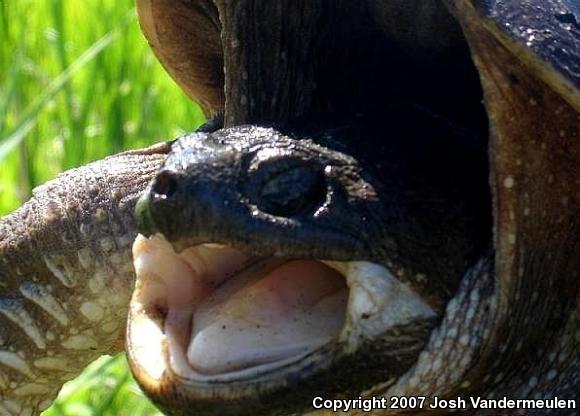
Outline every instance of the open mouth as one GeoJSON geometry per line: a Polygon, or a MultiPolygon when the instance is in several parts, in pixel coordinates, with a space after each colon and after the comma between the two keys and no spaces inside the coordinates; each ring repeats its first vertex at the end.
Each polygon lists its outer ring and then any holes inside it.
{"type": "Polygon", "coordinates": [[[336,337],[344,323],[348,292],[344,278],[337,271],[320,262],[255,258],[232,248],[209,245],[194,246],[176,255],[168,243],[158,236],[151,239],[140,238],[135,247],[136,268],[140,277],[138,301],[150,317],[159,322],[161,330],[165,333],[168,347],[174,360],[173,367],[184,377],[192,375],[207,376],[238,372],[287,360],[309,353],[336,337]]]}
{"type": "Polygon", "coordinates": [[[131,305],[131,316],[129,331],[130,351],[141,375],[154,384],[173,376],[204,384],[229,383],[237,381],[259,380],[269,374],[297,369],[316,362],[317,366],[329,363],[327,355],[320,352],[327,348],[339,348],[344,352],[355,350],[365,337],[371,338],[388,328],[414,320],[432,318],[436,314],[417,294],[397,280],[382,266],[365,262],[341,262],[301,259],[263,258],[221,245],[203,244],[187,248],[178,254],[160,234],[148,238],[138,236],[133,248],[137,282],[131,305]]]}

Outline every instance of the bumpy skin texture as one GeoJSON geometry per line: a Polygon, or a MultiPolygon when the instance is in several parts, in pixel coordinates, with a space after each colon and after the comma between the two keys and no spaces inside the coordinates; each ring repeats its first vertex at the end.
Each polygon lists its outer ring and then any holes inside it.
{"type": "Polygon", "coordinates": [[[136,200],[164,159],[167,146],[161,145],[147,149],[119,154],[68,172],[34,190],[33,197],[19,209],[0,220],[0,413],[12,415],[33,415],[48,407],[63,383],[77,375],[80,369],[99,356],[122,351],[127,305],[135,279],[131,256],[131,246],[136,235],[133,213],[136,200]]]}

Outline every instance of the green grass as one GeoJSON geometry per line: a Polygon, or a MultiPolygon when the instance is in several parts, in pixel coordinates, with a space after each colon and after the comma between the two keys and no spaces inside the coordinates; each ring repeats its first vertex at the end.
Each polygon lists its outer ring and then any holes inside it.
{"type": "Polygon", "coordinates": [[[101,415],[118,416],[125,415],[146,416],[163,415],[145,398],[128,371],[125,355],[121,354],[115,357],[104,356],[97,360],[87,367],[81,375],[74,380],[65,384],[60,393],[58,398],[51,407],[41,414],[44,416],[92,416],[101,415]]]}
{"type": "MultiPolygon", "coordinates": [[[[125,149],[141,147],[157,141],[166,140],[197,127],[204,120],[200,109],[187,98],[166,74],[149,49],[139,29],[132,0],[0,0],[0,131],[0,215],[10,212],[28,199],[33,188],[65,170],[125,149]]],[[[147,402],[129,375],[124,356],[113,358],[102,358],[92,365],[77,379],[66,385],[58,399],[45,415],[123,415],[156,414],[156,410],[147,402]]]]}

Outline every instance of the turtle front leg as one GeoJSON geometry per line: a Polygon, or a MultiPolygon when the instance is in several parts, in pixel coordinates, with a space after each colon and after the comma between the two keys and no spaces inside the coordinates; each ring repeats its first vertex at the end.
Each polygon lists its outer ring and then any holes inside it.
{"type": "Polygon", "coordinates": [[[136,234],[133,213],[136,201],[164,159],[169,148],[163,143],[146,149],[121,153],[67,172],[34,190],[32,198],[19,209],[0,220],[0,415],[34,415],[48,407],[64,382],[74,377],[90,362],[101,355],[120,351],[123,345],[127,308],[134,281],[131,247],[136,234]]]}

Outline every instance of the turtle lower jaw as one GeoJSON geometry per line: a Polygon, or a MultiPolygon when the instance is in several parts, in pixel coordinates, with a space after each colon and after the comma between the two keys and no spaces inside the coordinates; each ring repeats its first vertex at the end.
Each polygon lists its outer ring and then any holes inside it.
{"type": "Polygon", "coordinates": [[[392,328],[423,319],[433,319],[437,314],[414,292],[395,278],[383,267],[377,264],[357,261],[303,260],[258,257],[221,245],[201,244],[176,253],[168,242],[161,236],[139,237],[132,248],[137,278],[135,291],[131,301],[128,331],[128,351],[133,372],[140,383],[147,391],[163,391],[176,384],[186,384],[191,400],[215,398],[239,399],[274,390],[326,368],[344,355],[354,353],[365,340],[371,340],[392,328]]]}

